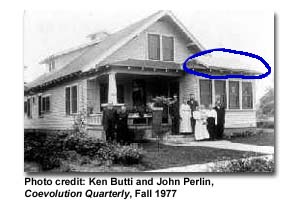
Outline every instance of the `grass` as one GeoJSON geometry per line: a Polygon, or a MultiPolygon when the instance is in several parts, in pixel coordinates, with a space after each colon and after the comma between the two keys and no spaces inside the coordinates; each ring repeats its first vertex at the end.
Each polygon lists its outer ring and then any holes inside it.
{"type": "Polygon", "coordinates": [[[205,147],[179,146],[181,147],[162,145],[164,144],[160,144],[160,148],[158,152],[157,143],[153,142],[148,143],[142,143],[141,145],[145,151],[145,156],[143,159],[142,166],[141,166],[143,170],[148,170],[161,169],[165,168],[182,166],[194,164],[200,164],[217,161],[244,158],[251,156],[256,156],[263,155],[258,153],[221,149],[205,147]]]}
{"type": "Polygon", "coordinates": [[[261,146],[274,146],[275,140],[274,129],[267,129],[269,130],[264,130],[260,131],[255,135],[253,135],[245,137],[237,137],[230,139],[231,142],[236,143],[240,143],[256,145],[261,146]]]}

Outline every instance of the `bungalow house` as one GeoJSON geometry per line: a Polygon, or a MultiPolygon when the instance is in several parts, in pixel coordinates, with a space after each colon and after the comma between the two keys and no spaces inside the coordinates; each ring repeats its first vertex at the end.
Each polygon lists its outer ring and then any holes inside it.
{"type": "MultiPolygon", "coordinates": [[[[102,109],[111,101],[116,107],[125,104],[129,107],[143,106],[155,96],[162,96],[171,97],[175,94],[179,95],[180,102],[191,93],[195,94],[195,99],[203,105],[214,104],[216,95],[221,96],[226,106],[226,116],[225,123],[226,133],[239,130],[252,129],[256,127],[255,94],[255,82],[251,80],[234,79],[226,80],[211,80],[185,73],[182,68],[183,61],[191,55],[205,49],[198,41],[170,11],[160,11],[113,34],[102,32],[89,35],[91,41],[87,44],[51,55],[39,63],[45,65],[49,71],[26,85],[24,90],[24,128],[32,130],[46,129],[51,130],[72,130],[74,122],[74,117],[81,113],[86,119],[86,128],[89,134],[104,138],[102,126],[102,109]]],[[[151,138],[152,113],[146,113],[142,116],[133,113],[129,116],[128,123],[130,128],[136,130],[143,130],[144,134],[151,138]]],[[[215,74],[241,73],[250,74],[254,72],[247,70],[239,70],[193,63],[194,70],[215,74]]],[[[172,122],[166,118],[162,126],[168,128],[172,122]]]]}

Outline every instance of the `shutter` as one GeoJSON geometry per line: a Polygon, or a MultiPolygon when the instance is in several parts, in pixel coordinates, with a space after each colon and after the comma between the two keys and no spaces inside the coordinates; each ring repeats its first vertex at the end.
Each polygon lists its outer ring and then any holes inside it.
{"type": "Polygon", "coordinates": [[[72,105],[71,103],[72,107],[72,113],[77,113],[77,106],[78,108],[77,101],[77,86],[72,86],[72,92],[71,90],[72,100],[72,105]]]}
{"type": "Polygon", "coordinates": [[[42,97],[40,96],[38,96],[38,115],[41,116],[42,112],[42,97]]]}
{"type": "Polygon", "coordinates": [[[66,114],[69,115],[70,113],[70,87],[66,87],[65,90],[65,106],[66,114]]]}

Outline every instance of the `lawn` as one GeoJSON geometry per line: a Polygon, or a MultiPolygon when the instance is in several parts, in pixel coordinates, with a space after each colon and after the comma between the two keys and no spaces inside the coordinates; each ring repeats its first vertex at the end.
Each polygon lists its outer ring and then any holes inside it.
{"type": "Polygon", "coordinates": [[[182,166],[194,164],[199,164],[211,162],[225,160],[227,160],[263,155],[258,153],[221,149],[205,147],[179,146],[181,147],[169,146],[161,144],[159,150],[158,149],[157,143],[153,142],[149,142],[147,143],[141,143],[141,147],[145,150],[144,158],[143,158],[141,166],[139,168],[142,170],[150,170],[167,168],[172,167],[182,166]]]}
{"type": "Polygon", "coordinates": [[[261,131],[257,131],[259,132],[255,135],[253,135],[245,137],[239,137],[231,138],[230,141],[234,143],[240,143],[256,145],[261,146],[274,146],[275,140],[274,129],[262,129],[261,131]]]}

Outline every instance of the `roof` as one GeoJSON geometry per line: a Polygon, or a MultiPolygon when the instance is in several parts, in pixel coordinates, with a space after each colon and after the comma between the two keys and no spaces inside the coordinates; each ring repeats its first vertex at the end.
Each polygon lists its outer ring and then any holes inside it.
{"type": "Polygon", "coordinates": [[[53,55],[51,56],[59,56],[83,49],[85,48],[83,52],[77,57],[72,61],[60,69],[59,70],[44,74],[39,77],[26,85],[29,88],[35,87],[41,85],[45,83],[73,73],[87,71],[97,67],[101,66],[105,63],[105,59],[124,45],[132,39],[137,35],[142,32],[154,23],[163,17],[167,17],[175,22],[179,27],[187,36],[200,50],[204,50],[204,48],[194,37],[177,19],[170,11],[159,11],[119,31],[108,36],[103,40],[94,42],[75,48],[53,55]]]}
{"type": "Polygon", "coordinates": [[[126,60],[124,60],[115,62],[108,64],[111,66],[121,66],[140,67],[149,68],[162,69],[168,69],[181,70],[181,65],[180,63],[165,61],[146,60],[128,59],[126,60]]]}

